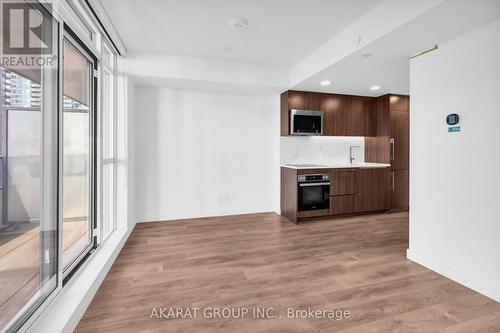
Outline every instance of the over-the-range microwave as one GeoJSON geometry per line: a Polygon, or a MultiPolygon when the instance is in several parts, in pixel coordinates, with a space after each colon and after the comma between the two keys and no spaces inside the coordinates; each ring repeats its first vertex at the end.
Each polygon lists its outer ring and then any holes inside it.
{"type": "Polygon", "coordinates": [[[290,109],[290,134],[293,135],[307,136],[316,135],[323,135],[323,111],[318,111],[304,110],[290,109]]]}

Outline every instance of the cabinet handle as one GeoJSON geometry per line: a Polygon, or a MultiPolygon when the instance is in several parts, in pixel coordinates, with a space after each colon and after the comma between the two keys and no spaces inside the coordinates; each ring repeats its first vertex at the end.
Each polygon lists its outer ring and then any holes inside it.
{"type": "Polygon", "coordinates": [[[391,171],[391,183],[392,191],[396,190],[395,189],[395,175],[394,171],[391,171]]]}
{"type": "Polygon", "coordinates": [[[394,160],[395,158],[395,140],[394,138],[390,138],[390,150],[391,160],[394,160]]]}

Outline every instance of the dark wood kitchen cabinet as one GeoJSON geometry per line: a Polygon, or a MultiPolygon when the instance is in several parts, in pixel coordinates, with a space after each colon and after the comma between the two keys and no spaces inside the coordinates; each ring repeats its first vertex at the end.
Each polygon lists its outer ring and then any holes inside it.
{"type": "Polygon", "coordinates": [[[347,136],[370,136],[374,135],[374,120],[375,114],[373,104],[374,99],[369,97],[355,96],[349,96],[349,108],[347,114],[348,119],[347,126],[348,131],[347,136]]]}
{"type": "Polygon", "coordinates": [[[409,139],[410,129],[409,96],[399,95],[385,95],[376,98],[376,125],[375,136],[365,138],[365,161],[369,162],[386,163],[390,163],[391,167],[389,201],[389,208],[395,210],[404,210],[409,208],[409,139]]]}
{"type": "Polygon", "coordinates": [[[281,215],[293,222],[297,224],[298,202],[298,192],[297,173],[296,169],[281,167],[280,192],[280,203],[281,215]]]}
{"type": "Polygon", "coordinates": [[[359,187],[358,210],[359,212],[380,211],[389,209],[390,179],[390,173],[388,168],[376,168],[372,169],[359,169],[359,187]]]}
{"type": "Polygon", "coordinates": [[[340,95],[328,94],[323,94],[322,102],[320,110],[323,111],[323,131],[325,136],[348,136],[348,120],[347,116],[349,105],[347,100],[340,95]]]}
{"type": "Polygon", "coordinates": [[[393,94],[389,95],[389,102],[390,110],[393,111],[397,110],[400,111],[404,111],[409,112],[409,97],[405,95],[391,95],[393,94]]]}
{"type": "Polygon", "coordinates": [[[331,190],[330,209],[332,215],[338,215],[354,213],[358,210],[359,179],[359,169],[355,168],[348,169],[332,169],[331,176],[331,190]]]}
{"type": "Polygon", "coordinates": [[[409,111],[391,110],[390,113],[390,160],[391,168],[396,169],[409,169],[409,111]]]}
{"type": "Polygon", "coordinates": [[[352,214],[358,212],[358,194],[354,195],[350,195],[332,196],[330,199],[331,215],[341,215],[352,214]]]}
{"type": "Polygon", "coordinates": [[[390,208],[395,209],[399,209],[404,210],[409,208],[409,170],[405,170],[391,169],[391,183],[390,208]]]}
{"type": "Polygon", "coordinates": [[[285,92],[281,96],[281,136],[287,136],[290,132],[290,115],[289,110],[293,109],[312,110],[318,110],[323,111],[323,136],[370,136],[375,134],[375,98],[371,97],[323,93],[294,91],[290,90],[285,92]]]}
{"type": "Polygon", "coordinates": [[[331,190],[330,194],[334,196],[347,195],[357,194],[359,190],[359,169],[355,168],[349,168],[347,169],[332,169],[331,173],[331,190]]]}
{"type": "Polygon", "coordinates": [[[390,208],[394,210],[407,210],[409,207],[409,133],[410,135],[409,120],[410,116],[409,111],[409,96],[391,95],[389,98],[389,125],[391,152],[391,157],[390,161],[391,167],[391,181],[390,204],[390,208]]]}
{"type": "Polygon", "coordinates": [[[295,223],[312,218],[382,211],[389,209],[389,181],[390,175],[389,168],[371,168],[365,169],[361,168],[317,169],[297,169],[281,167],[281,215],[295,223]],[[326,174],[330,174],[331,185],[330,186],[330,209],[326,210],[302,211],[298,211],[298,189],[297,176],[304,174],[326,174]]]}

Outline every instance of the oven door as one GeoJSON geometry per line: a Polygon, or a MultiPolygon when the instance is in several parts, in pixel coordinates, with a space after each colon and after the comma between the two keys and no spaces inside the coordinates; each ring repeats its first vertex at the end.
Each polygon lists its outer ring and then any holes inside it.
{"type": "Polygon", "coordinates": [[[330,208],[330,182],[322,182],[320,183],[299,183],[298,190],[298,210],[301,211],[322,210],[330,208]]]}

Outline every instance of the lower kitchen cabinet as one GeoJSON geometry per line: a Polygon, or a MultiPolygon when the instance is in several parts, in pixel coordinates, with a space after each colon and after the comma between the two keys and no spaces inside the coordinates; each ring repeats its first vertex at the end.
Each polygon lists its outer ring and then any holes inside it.
{"type": "Polygon", "coordinates": [[[353,195],[348,195],[332,196],[330,199],[330,211],[332,215],[339,215],[355,213],[358,211],[358,194],[353,195]]]}
{"type": "MultiPolygon", "coordinates": [[[[294,223],[314,218],[332,216],[381,211],[390,209],[390,205],[392,184],[391,171],[389,168],[343,168],[321,169],[297,169],[281,167],[281,214],[294,223]],[[323,193],[327,199],[329,194],[330,209],[322,209],[299,211],[300,200],[298,180],[298,176],[303,175],[319,175],[321,174],[329,174],[331,182],[329,192],[323,193]]],[[[312,194],[305,196],[311,198],[316,197],[319,195],[310,193],[312,194]]]]}
{"type": "Polygon", "coordinates": [[[330,204],[331,215],[338,215],[376,211],[380,211],[389,209],[390,182],[390,172],[388,168],[376,168],[371,169],[353,169],[348,173],[341,169],[336,170],[332,173],[333,189],[330,204]],[[341,180],[339,184],[335,185],[335,179],[341,180]]]}
{"type": "Polygon", "coordinates": [[[390,204],[390,208],[396,210],[405,210],[409,208],[409,170],[391,170],[391,181],[390,204]]]}
{"type": "Polygon", "coordinates": [[[356,168],[349,168],[347,169],[334,169],[331,173],[331,183],[332,181],[331,190],[331,194],[336,196],[343,195],[357,194],[359,191],[358,185],[359,179],[359,170],[356,168]]]}
{"type": "Polygon", "coordinates": [[[389,209],[390,174],[390,171],[387,167],[382,169],[359,169],[359,187],[358,212],[377,211],[385,210],[389,209]]]}

